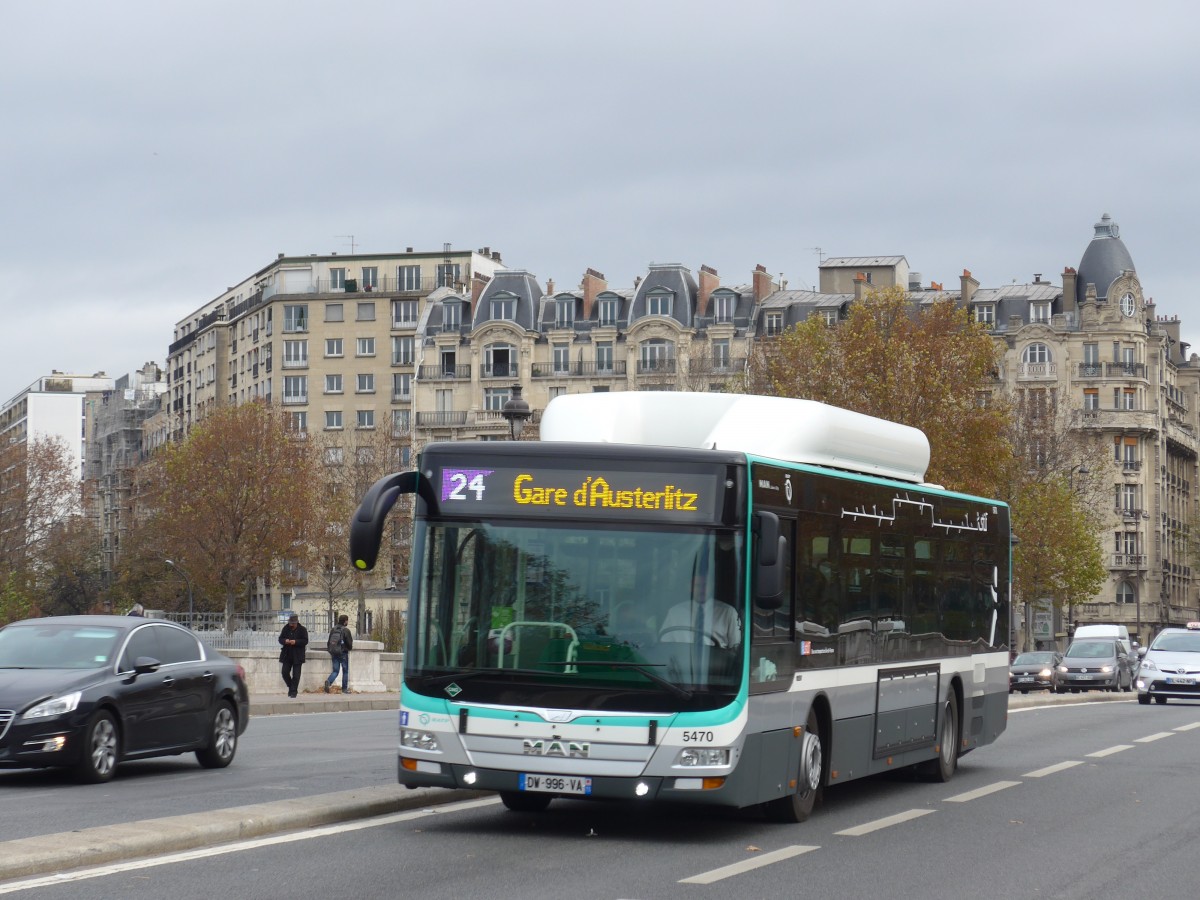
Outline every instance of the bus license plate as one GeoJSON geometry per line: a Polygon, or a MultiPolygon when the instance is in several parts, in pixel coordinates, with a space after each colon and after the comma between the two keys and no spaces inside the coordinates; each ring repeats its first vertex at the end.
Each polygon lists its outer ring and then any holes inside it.
{"type": "Polygon", "coordinates": [[[1168,684],[1181,685],[1194,685],[1196,680],[1192,677],[1172,676],[1168,676],[1166,680],[1168,684]]]}
{"type": "Polygon", "coordinates": [[[590,795],[592,790],[592,779],[583,777],[534,774],[520,774],[519,786],[521,791],[546,792],[563,794],[590,795]]]}

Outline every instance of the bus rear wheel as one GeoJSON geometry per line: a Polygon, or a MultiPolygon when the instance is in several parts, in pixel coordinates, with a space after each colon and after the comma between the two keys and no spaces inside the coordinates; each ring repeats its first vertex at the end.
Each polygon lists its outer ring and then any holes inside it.
{"type": "Polygon", "coordinates": [[[541,812],[547,809],[552,798],[552,794],[516,791],[500,791],[500,797],[503,804],[509,810],[519,812],[541,812]]]}
{"type": "Polygon", "coordinates": [[[918,773],[929,780],[941,783],[948,782],[956,771],[958,758],[958,708],[955,696],[952,692],[943,705],[942,714],[940,718],[938,734],[938,756],[934,759],[918,765],[918,773]]]}
{"type": "Polygon", "coordinates": [[[825,753],[815,712],[810,709],[801,743],[799,772],[796,792],[764,804],[765,815],[770,821],[786,823],[798,823],[806,821],[811,815],[822,794],[825,778],[825,753]]]}

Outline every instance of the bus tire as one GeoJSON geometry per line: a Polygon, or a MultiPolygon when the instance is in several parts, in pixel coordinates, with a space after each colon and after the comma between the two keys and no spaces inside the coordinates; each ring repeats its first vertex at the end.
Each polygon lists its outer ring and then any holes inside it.
{"type": "Polygon", "coordinates": [[[552,798],[551,794],[543,793],[516,791],[501,791],[500,796],[502,803],[508,810],[516,812],[541,812],[546,810],[552,798]]]}
{"type": "Polygon", "coordinates": [[[918,772],[928,780],[940,783],[948,782],[956,771],[958,759],[958,710],[956,695],[952,692],[943,705],[942,712],[938,726],[937,757],[919,765],[918,772]]]}
{"type": "Polygon", "coordinates": [[[825,781],[825,752],[815,712],[810,709],[802,739],[796,792],[763,804],[767,820],[784,823],[801,823],[808,819],[821,798],[825,781]]]}

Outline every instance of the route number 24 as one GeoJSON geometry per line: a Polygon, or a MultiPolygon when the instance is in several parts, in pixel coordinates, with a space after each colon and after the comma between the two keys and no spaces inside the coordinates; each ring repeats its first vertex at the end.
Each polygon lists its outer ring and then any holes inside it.
{"type": "Polygon", "coordinates": [[[482,500],[485,487],[483,474],[476,474],[468,480],[467,475],[463,473],[456,473],[450,476],[451,487],[448,497],[453,500],[467,500],[466,492],[470,491],[474,493],[476,502],[482,500]]]}

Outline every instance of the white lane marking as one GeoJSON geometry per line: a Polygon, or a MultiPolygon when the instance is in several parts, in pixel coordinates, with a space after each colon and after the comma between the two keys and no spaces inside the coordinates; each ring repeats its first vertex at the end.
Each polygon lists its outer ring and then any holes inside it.
{"type": "Polygon", "coordinates": [[[708,884],[819,849],[818,846],[795,845],[759,855],[747,860],[682,879],[677,883],[692,884],[708,884]]]}
{"type": "Polygon", "coordinates": [[[972,791],[946,798],[943,802],[967,802],[1011,787],[1018,786],[1022,782],[1012,781],[1001,781],[972,791]]]}
{"type": "Polygon", "coordinates": [[[1118,745],[1088,754],[1086,755],[1091,758],[1103,758],[1129,749],[1133,749],[1133,745],[1122,744],[1124,745],[1118,745]]]}
{"type": "Polygon", "coordinates": [[[1173,732],[1161,732],[1146,736],[1141,738],[1135,739],[1135,743],[1147,743],[1168,737],[1173,736],[1173,732]]]}
{"type": "Polygon", "coordinates": [[[47,886],[65,884],[127,872],[201,859],[270,846],[302,841],[438,815],[467,810],[500,803],[499,798],[485,798],[381,816],[374,818],[308,829],[302,831],[165,855],[37,877],[0,885],[0,895],[47,886]]]}
{"type": "Polygon", "coordinates": [[[1193,722],[1186,725],[1175,728],[1174,730],[1179,732],[1183,732],[1192,730],[1196,728],[1200,728],[1200,722],[1193,722]]]}
{"type": "Polygon", "coordinates": [[[1082,761],[1064,761],[1032,772],[1026,773],[1024,777],[1033,778],[1038,778],[1053,774],[1082,764],[1082,761]]]}
{"type": "Polygon", "coordinates": [[[861,836],[884,828],[889,827],[930,814],[936,811],[929,809],[913,809],[908,811],[883,818],[848,829],[836,832],[837,835],[854,836],[861,836]]]}

